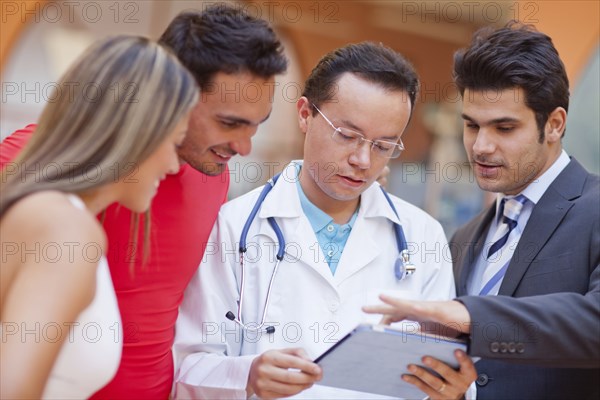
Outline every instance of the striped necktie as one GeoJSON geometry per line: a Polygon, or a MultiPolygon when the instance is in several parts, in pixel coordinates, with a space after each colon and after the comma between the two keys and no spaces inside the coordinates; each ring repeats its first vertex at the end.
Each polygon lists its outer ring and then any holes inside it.
{"type": "Polygon", "coordinates": [[[498,291],[520,237],[520,234],[514,229],[517,225],[518,218],[523,206],[528,200],[525,196],[520,195],[512,198],[506,197],[502,200],[499,211],[503,215],[502,221],[498,226],[492,240],[492,245],[489,249],[487,256],[487,260],[488,264],[483,274],[481,289],[479,295],[496,295],[498,291]]]}

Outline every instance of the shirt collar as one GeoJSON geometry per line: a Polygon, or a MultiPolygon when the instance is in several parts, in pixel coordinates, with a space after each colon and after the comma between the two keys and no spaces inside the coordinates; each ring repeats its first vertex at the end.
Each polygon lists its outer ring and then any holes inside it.
{"type": "MultiPolygon", "coordinates": [[[[284,168],[279,179],[269,195],[265,198],[262,206],[258,214],[260,218],[276,217],[283,218],[297,218],[304,214],[303,210],[300,203],[300,194],[294,182],[297,175],[298,166],[303,164],[303,160],[294,160],[284,168]]],[[[400,218],[394,213],[384,196],[378,183],[375,182],[360,195],[360,205],[358,208],[358,215],[362,218],[372,218],[381,217],[389,219],[392,223],[404,223],[409,224],[410,221],[404,219],[400,211],[400,218]]],[[[404,202],[398,198],[394,198],[394,202],[400,203],[399,206],[403,207],[404,202]]],[[[262,188],[255,189],[258,193],[262,188]]]]}
{"type": "MultiPolygon", "coordinates": [[[[315,205],[308,199],[303,190],[300,183],[300,178],[296,179],[296,184],[301,206],[315,233],[318,232],[330,224],[335,224],[330,216],[315,205]]],[[[347,225],[352,228],[358,214],[358,208],[353,214],[350,220],[347,224],[341,225],[343,226],[347,225]]],[[[297,178],[301,168],[301,164],[296,164],[297,178]]]]}

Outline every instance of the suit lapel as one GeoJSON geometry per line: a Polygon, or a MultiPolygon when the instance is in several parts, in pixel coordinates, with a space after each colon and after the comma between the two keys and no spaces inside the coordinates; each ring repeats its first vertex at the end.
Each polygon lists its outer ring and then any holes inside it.
{"type": "Polygon", "coordinates": [[[491,221],[495,214],[495,203],[485,212],[480,214],[473,222],[474,229],[472,230],[472,234],[467,237],[465,243],[454,243],[460,247],[461,255],[458,262],[459,265],[457,295],[467,295],[467,284],[468,278],[483,247],[491,221]]]}
{"type": "Polygon", "coordinates": [[[549,187],[534,208],[521,237],[500,288],[498,294],[512,296],[516,290],[525,273],[543,247],[544,247],[569,210],[575,204],[571,201],[581,196],[587,173],[574,159],[569,164],[549,187]]]}
{"type": "Polygon", "coordinates": [[[513,295],[517,287],[523,276],[539,252],[547,242],[573,204],[563,198],[554,191],[543,195],[544,205],[541,201],[534,207],[534,211],[529,219],[513,255],[505,276],[498,293],[500,295],[513,295]]]}

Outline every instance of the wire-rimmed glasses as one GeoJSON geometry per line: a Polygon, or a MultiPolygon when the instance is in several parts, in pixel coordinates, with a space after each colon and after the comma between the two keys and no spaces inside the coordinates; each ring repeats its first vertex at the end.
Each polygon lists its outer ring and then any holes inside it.
{"type": "Polygon", "coordinates": [[[348,128],[342,127],[336,127],[323,113],[314,103],[313,106],[325,120],[334,130],[332,138],[335,142],[352,149],[355,150],[364,142],[369,143],[371,152],[379,156],[386,158],[397,158],[405,148],[401,138],[396,142],[381,140],[370,140],[360,133],[348,128]]]}

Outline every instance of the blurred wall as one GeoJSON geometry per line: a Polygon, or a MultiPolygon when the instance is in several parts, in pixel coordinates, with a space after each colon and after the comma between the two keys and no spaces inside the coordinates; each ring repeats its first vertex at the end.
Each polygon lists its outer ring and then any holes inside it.
{"type": "MultiPolygon", "coordinates": [[[[416,67],[423,82],[414,117],[403,138],[407,149],[400,159],[392,161],[389,190],[424,208],[440,219],[449,233],[481,208],[485,200],[471,176],[461,144],[462,123],[459,117],[460,101],[451,79],[452,56],[455,50],[468,44],[473,31],[485,25],[501,25],[514,18],[533,24],[552,37],[567,68],[577,109],[571,108],[565,147],[591,169],[598,168],[600,127],[598,108],[598,58],[600,1],[592,1],[326,1],[265,0],[228,2],[270,22],[281,36],[291,63],[287,75],[278,78],[273,116],[258,132],[251,157],[235,159],[232,165],[232,197],[265,182],[274,164],[279,170],[288,159],[302,156],[302,139],[295,119],[295,102],[301,93],[303,82],[320,57],[329,51],[346,43],[367,40],[383,43],[404,54],[416,67]]],[[[202,9],[216,1],[0,1],[0,60],[2,83],[0,134],[2,138],[14,130],[36,120],[60,75],[87,45],[98,38],[117,33],[133,33],[157,38],[176,14],[185,9],[202,9]]]]}

